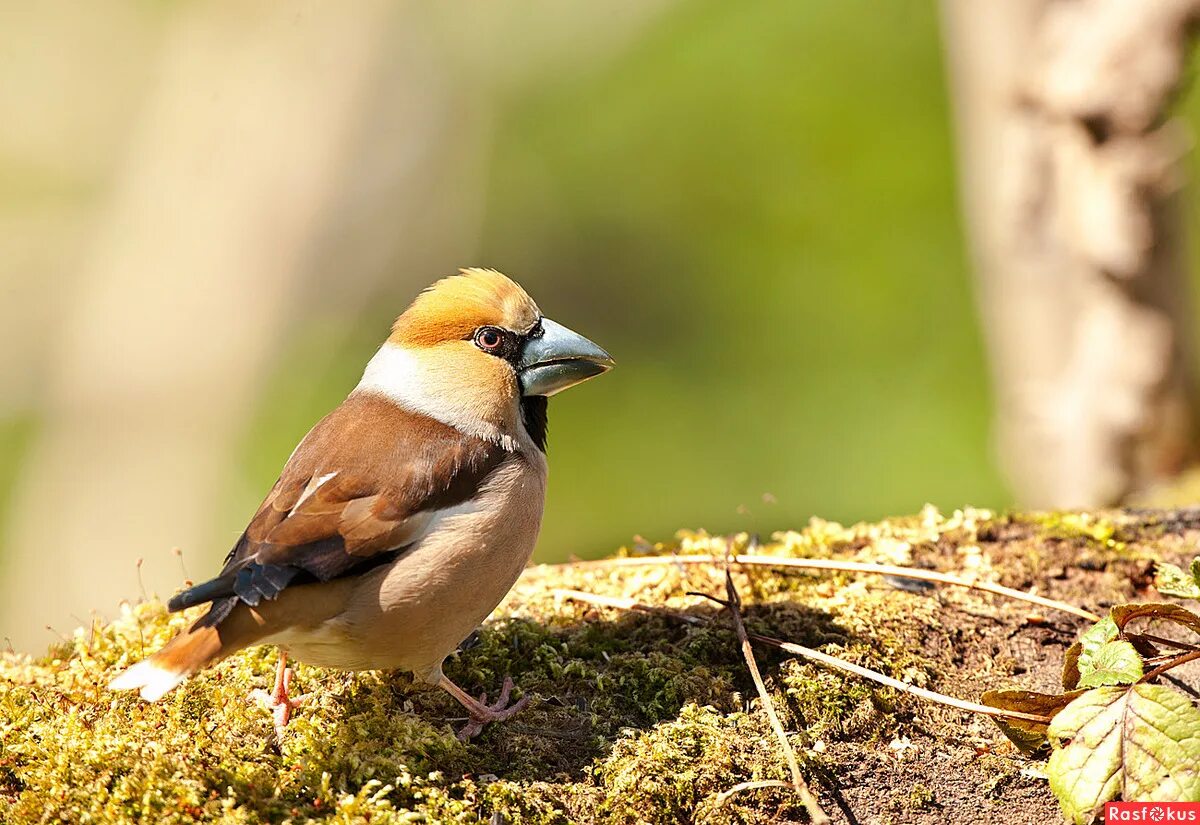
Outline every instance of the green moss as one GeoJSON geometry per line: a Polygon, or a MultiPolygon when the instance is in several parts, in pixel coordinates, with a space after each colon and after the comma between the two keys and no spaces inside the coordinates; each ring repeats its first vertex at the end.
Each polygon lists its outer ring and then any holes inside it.
{"type": "MultiPolygon", "coordinates": [[[[595,811],[602,820],[615,823],[676,823],[684,821],[748,821],[759,821],[740,798],[720,805],[720,795],[737,781],[786,778],[786,770],[776,753],[769,728],[762,719],[745,713],[725,714],[714,708],[689,704],[681,709],[677,719],[640,734],[631,733],[617,741],[610,756],[594,768],[591,775],[606,792],[595,811]]],[[[797,816],[801,808],[793,798],[790,813],[797,816]]]]}
{"type": "Polygon", "coordinates": [[[915,811],[924,810],[936,807],[936,796],[933,791],[922,783],[918,783],[912,787],[909,793],[908,800],[908,807],[915,811]]]}
{"type": "MultiPolygon", "coordinates": [[[[785,789],[757,788],[721,796],[739,783],[786,778],[786,768],[728,623],[714,603],[686,595],[689,590],[723,595],[723,572],[713,565],[664,565],[615,569],[602,566],[532,568],[473,644],[447,662],[446,672],[471,692],[495,691],[506,674],[536,700],[524,714],[465,745],[453,736],[462,710],[442,692],[419,689],[402,673],[346,674],[298,665],[296,687],[314,696],[296,715],[279,750],[270,744],[270,719],[244,697],[271,681],[275,651],[263,648],[243,652],[193,679],[156,705],[104,688],[111,675],[159,646],[188,621],[154,601],[126,607],[115,621],[85,629],[41,659],[8,655],[0,659],[0,822],[487,822],[497,813],[508,823],[767,822],[804,818],[797,799],[785,789]],[[708,625],[684,625],[660,616],[615,611],[559,598],[556,587],[627,597],[713,619],[708,625]]],[[[1030,637],[1026,608],[965,589],[910,593],[872,577],[754,570],[735,572],[750,630],[788,639],[949,694],[972,699],[1020,662],[1029,687],[1056,680],[1061,660],[1043,653],[1059,636],[1030,637]]],[[[965,786],[986,794],[997,770],[977,750],[1008,747],[989,723],[761,647],[757,654],[767,686],[811,781],[829,809],[839,803],[887,818],[939,804],[950,810],[965,786]]],[[[684,533],[653,547],[656,553],[757,552],[917,564],[997,578],[1081,603],[1120,596],[1145,555],[1187,548],[1188,521],[1160,515],[1114,519],[1129,547],[1119,554],[1104,519],[1001,519],[970,509],[946,517],[928,509],[918,516],[850,527],[815,520],[806,530],[780,533],[756,549],[748,537],[684,533]],[[1049,534],[1065,525],[1106,559],[1103,569],[1041,579],[1039,571],[1067,569],[1074,548],[1049,534]]],[[[1040,803],[1019,777],[994,792],[1040,803]]],[[[1011,754],[993,762],[1011,767],[1011,754]]]]}
{"type": "Polygon", "coordinates": [[[1124,542],[1120,541],[1118,524],[1107,514],[1098,514],[1082,512],[1054,512],[1033,514],[1024,517],[1029,521],[1042,527],[1046,537],[1061,540],[1081,540],[1095,544],[1108,549],[1119,550],[1124,548],[1124,542]]]}
{"type": "Polygon", "coordinates": [[[811,737],[842,738],[868,732],[873,736],[888,731],[887,715],[880,712],[874,700],[877,690],[862,680],[857,680],[800,661],[790,661],[783,664],[781,676],[794,721],[805,728],[811,737]]]}

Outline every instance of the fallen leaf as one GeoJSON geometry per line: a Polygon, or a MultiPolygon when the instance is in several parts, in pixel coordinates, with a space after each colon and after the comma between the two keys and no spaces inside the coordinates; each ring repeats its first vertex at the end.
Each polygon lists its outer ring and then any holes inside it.
{"type": "MultiPolygon", "coordinates": [[[[999,690],[985,692],[981,698],[983,704],[1003,710],[1014,711],[1052,717],[1085,692],[1080,689],[1069,693],[1056,695],[1023,690],[999,690]]],[[[1021,719],[998,717],[992,717],[997,726],[1018,749],[1029,756],[1048,745],[1047,724],[1021,719]]]]}

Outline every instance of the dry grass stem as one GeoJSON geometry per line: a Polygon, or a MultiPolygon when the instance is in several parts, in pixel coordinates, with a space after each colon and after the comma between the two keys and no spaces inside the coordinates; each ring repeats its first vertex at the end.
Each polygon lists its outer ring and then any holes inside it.
{"type": "MultiPolygon", "coordinates": [[[[1102,618],[1093,612],[1067,603],[989,582],[971,580],[936,571],[893,565],[826,559],[810,559],[757,555],[736,555],[731,559],[741,565],[838,571],[881,575],[918,580],[984,591],[1070,614],[1091,621],[1098,621],[1102,618]]],[[[596,567],[632,567],[652,565],[695,564],[721,564],[723,559],[710,555],[672,555],[620,558],[566,563],[566,566],[585,568],[596,567]]]]}
{"type": "Polygon", "coordinates": [[[717,795],[715,801],[715,805],[718,809],[725,804],[730,798],[737,794],[745,791],[776,787],[790,789],[792,785],[781,780],[761,780],[759,781],[748,781],[739,783],[717,795]]]}

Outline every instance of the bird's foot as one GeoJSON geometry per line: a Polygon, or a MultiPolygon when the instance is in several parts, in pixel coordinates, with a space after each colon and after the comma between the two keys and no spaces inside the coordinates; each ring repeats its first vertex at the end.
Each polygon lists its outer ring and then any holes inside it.
{"type": "Polygon", "coordinates": [[[294,709],[304,704],[311,698],[311,694],[304,694],[293,696],[289,694],[293,673],[291,668],[286,667],[286,658],[281,656],[274,689],[270,692],[258,688],[250,692],[248,699],[257,703],[273,715],[276,743],[281,745],[285,730],[294,709]]]}
{"type": "Polygon", "coordinates": [[[527,707],[531,698],[527,696],[510,705],[510,695],[515,685],[510,677],[505,677],[500,694],[496,702],[488,705],[486,692],[477,699],[472,698],[443,676],[443,687],[467,708],[469,715],[468,723],[457,733],[459,740],[465,742],[481,733],[486,724],[507,720],[527,707]]]}

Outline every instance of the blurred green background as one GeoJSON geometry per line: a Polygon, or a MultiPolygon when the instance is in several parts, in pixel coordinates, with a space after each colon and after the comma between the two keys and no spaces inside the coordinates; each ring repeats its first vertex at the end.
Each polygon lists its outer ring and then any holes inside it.
{"type": "MultiPolygon", "coordinates": [[[[718,531],[776,529],[804,524],[811,515],[852,521],[917,510],[927,501],[949,509],[967,503],[1001,506],[1008,502],[988,451],[988,390],[956,204],[950,125],[934,7],[929,4],[698,3],[682,3],[603,65],[544,79],[503,109],[489,166],[484,235],[466,263],[497,267],[522,281],[547,313],[608,346],[620,368],[602,380],[555,398],[551,406],[551,486],[538,559],[548,561],[607,552],[637,532],[653,540],[686,525],[718,531]]],[[[238,495],[227,505],[230,524],[249,512],[307,426],[343,397],[407,294],[399,289],[377,302],[378,314],[338,343],[339,355],[314,382],[297,380],[316,343],[307,328],[292,331],[274,381],[287,403],[266,397],[246,442],[238,495]]]]}
{"type": "MultiPolygon", "coordinates": [[[[605,345],[619,363],[613,373],[554,399],[550,411],[551,484],[538,561],[600,555],[639,534],[653,540],[683,527],[765,531],[802,525],[813,515],[850,522],[915,511],[923,505],[1005,507],[1009,502],[989,444],[991,400],[958,205],[952,130],[935,3],[910,0],[825,2],[691,0],[614,6],[580,22],[552,3],[388,14],[380,65],[422,60],[416,96],[388,85],[407,70],[366,82],[343,155],[386,160],[411,127],[411,112],[443,112],[440,142],[469,141],[479,151],[428,155],[428,185],[409,194],[365,161],[332,174],[336,199],[302,253],[304,276],[285,283],[287,306],[270,328],[245,410],[232,419],[229,438],[211,437],[204,423],[225,409],[220,382],[185,397],[197,441],[213,452],[212,489],[188,529],[117,541],[120,527],[170,510],[128,500],[121,452],[103,457],[113,486],[88,481],[86,494],[111,494],[69,541],[43,518],[47,570],[60,563],[56,544],[78,547],[108,538],[129,552],[80,550],[82,575],[116,580],[108,590],[85,582],[61,608],[112,610],[111,594],[138,595],[132,558],[146,557],[150,589],[168,590],[183,576],[167,550],[180,543],[194,579],[215,568],[303,433],[350,390],[393,319],[421,287],[459,266],[494,266],[521,281],[547,314],[605,345]],[[422,227],[438,225],[443,214],[468,214],[472,230],[437,235],[385,242],[419,216],[422,227]],[[366,260],[345,250],[376,249],[366,260]]],[[[18,491],[48,453],[35,448],[49,421],[71,420],[74,398],[50,377],[66,308],[79,293],[74,275],[96,250],[87,244],[121,179],[144,162],[152,128],[135,140],[122,130],[152,98],[162,100],[211,29],[240,26],[237,8],[209,14],[204,5],[113,2],[75,18],[74,8],[8,10],[9,71],[35,101],[0,97],[0,180],[7,253],[3,271],[23,346],[8,349],[11,386],[0,447],[7,556],[29,498],[18,491]],[[71,245],[46,227],[69,215],[71,245]],[[91,160],[59,168],[50,155],[91,160]]],[[[184,257],[157,270],[165,289],[153,310],[186,322],[193,309],[171,284],[184,257]]],[[[153,468],[165,502],[190,468],[183,462],[153,468]]],[[[275,32],[262,9],[247,18],[245,52],[275,32]]],[[[213,330],[244,309],[235,301],[203,309],[213,330]]],[[[38,639],[41,617],[0,632],[38,639]]],[[[185,402],[164,402],[157,415],[176,416],[185,402]]],[[[279,186],[306,169],[284,167],[279,186]]],[[[302,100],[310,88],[299,78],[293,93],[302,100]]],[[[297,16],[326,13],[300,3],[297,16]]],[[[202,173],[222,168],[218,153],[202,173]]],[[[1200,121],[1194,97],[1187,117],[1200,121]]]]}

